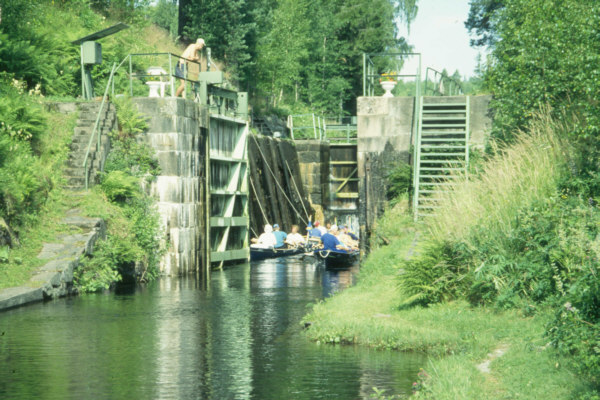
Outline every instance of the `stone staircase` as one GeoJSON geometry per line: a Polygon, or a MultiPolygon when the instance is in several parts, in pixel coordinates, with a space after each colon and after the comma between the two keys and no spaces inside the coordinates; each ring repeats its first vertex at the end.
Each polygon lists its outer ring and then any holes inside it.
{"type": "MultiPolygon", "coordinates": [[[[66,182],[65,187],[72,190],[78,190],[85,189],[86,174],[86,170],[83,166],[87,149],[94,127],[95,122],[100,108],[100,102],[87,102],[83,103],[76,103],[76,108],[79,113],[72,140],[69,157],[66,163],[66,167],[64,171],[66,182]]],[[[88,158],[88,181],[90,186],[97,182],[98,172],[102,170],[107,156],[110,149],[110,140],[108,135],[110,131],[118,129],[115,106],[110,103],[106,103],[101,114],[98,129],[91,146],[88,158]],[[99,132],[101,135],[101,144],[99,150],[97,147],[97,136],[99,132]]]]}

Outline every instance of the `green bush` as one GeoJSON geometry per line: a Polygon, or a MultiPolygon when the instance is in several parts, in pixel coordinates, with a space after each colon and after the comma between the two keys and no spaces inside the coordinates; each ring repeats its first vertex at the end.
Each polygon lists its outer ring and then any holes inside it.
{"type": "Polygon", "coordinates": [[[132,247],[127,243],[114,236],[109,236],[106,240],[100,241],[96,244],[93,257],[84,258],[78,268],[75,270],[74,277],[75,284],[79,291],[84,292],[92,292],[109,289],[114,283],[123,280],[118,270],[119,265],[125,262],[133,262],[136,257],[131,255],[132,251],[132,247]]]}
{"type": "Polygon", "coordinates": [[[115,202],[124,202],[139,196],[139,178],[130,175],[123,171],[116,170],[108,173],[109,174],[104,175],[101,181],[101,187],[108,199],[115,202]]]}
{"type": "Polygon", "coordinates": [[[386,177],[388,185],[387,196],[388,201],[390,201],[392,206],[400,199],[409,194],[412,187],[411,183],[412,181],[412,166],[409,164],[401,161],[393,168],[389,172],[386,177]]]}

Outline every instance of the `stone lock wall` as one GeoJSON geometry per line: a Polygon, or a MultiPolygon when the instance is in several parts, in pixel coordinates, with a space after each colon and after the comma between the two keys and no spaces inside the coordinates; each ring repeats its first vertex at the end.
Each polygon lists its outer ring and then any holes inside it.
{"type": "Polygon", "coordinates": [[[192,101],[179,98],[134,98],[133,102],[141,113],[148,117],[149,129],[139,136],[139,140],[145,141],[154,150],[162,172],[150,186],[149,190],[157,199],[157,205],[162,225],[166,232],[169,243],[167,252],[163,257],[160,264],[160,273],[168,275],[181,275],[204,270],[206,213],[204,208],[205,202],[205,174],[206,150],[205,141],[209,124],[209,113],[207,108],[192,101]]]}
{"type": "Polygon", "coordinates": [[[328,206],[329,200],[329,174],[330,168],[329,164],[330,156],[330,152],[329,143],[315,140],[307,140],[305,141],[296,141],[295,146],[297,151],[300,170],[304,190],[314,211],[314,220],[324,221],[325,217],[324,213],[328,206]]]}

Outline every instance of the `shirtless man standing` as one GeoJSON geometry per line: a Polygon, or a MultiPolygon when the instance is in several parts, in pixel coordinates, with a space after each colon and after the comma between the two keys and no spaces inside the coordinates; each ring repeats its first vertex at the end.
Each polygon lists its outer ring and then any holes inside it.
{"type": "Polygon", "coordinates": [[[199,61],[200,58],[198,53],[205,47],[205,43],[203,39],[199,38],[195,43],[191,44],[186,48],[182,54],[180,59],[176,66],[175,75],[180,78],[180,85],[177,89],[176,93],[176,97],[179,97],[183,92],[185,88],[185,71],[187,67],[187,60],[192,61],[199,61]]]}

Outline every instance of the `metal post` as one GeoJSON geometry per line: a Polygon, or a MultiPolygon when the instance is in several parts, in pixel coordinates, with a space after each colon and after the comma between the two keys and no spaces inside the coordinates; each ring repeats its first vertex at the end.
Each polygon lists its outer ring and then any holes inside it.
{"type": "Polygon", "coordinates": [[[169,66],[169,73],[170,87],[171,97],[173,97],[175,96],[174,85],[174,80],[172,68],[172,55],[170,52],[168,56],[169,66]]]}
{"type": "Polygon", "coordinates": [[[469,151],[470,129],[470,96],[465,96],[466,103],[465,110],[465,140],[465,178],[468,182],[469,159],[469,151]]]}
{"type": "Polygon", "coordinates": [[[321,117],[319,116],[317,116],[317,121],[319,136],[319,140],[323,140],[323,136],[321,124],[321,117]]]}
{"type": "Polygon", "coordinates": [[[132,62],[131,53],[129,56],[129,68],[130,92],[130,96],[133,97],[133,87],[132,80],[133,82],[132,69],[132,62]]]}
{"type": "Polygon", "coordinates": [[[211,49],[210,47],[206,47],[207,61],[207,71],[210,71],[211,67],[211,49]]]}
{"type": "Polygon", "coordinates": [[[315,115],[316,114],[312,113],[313,127],[314,134],[314,138],[317,139],[316,126],[315,115]]]}
{"type": "Polygon", "coordinates": [[[80,49],[81,70],[81,76],[82,94],[82,98],[86,100],[86,94],[85,96],[86,91],[85,86],[85,75],[83,59],[83,42],[81,42],[80,49]]]}
{"type": "Polygon", "coordinates": [[[294,134],[293,119],[293,115],[291,115],[289,116],[290,120],[290,127],[292,140],[294,140],[294,134]]]}
{"type": "Polygon", "coordinates": [[[366,67],[367,69],[366,60],[366,53],[363,53],[363,96],[366,96],[366,78],[367,72],[366,67]]]}

